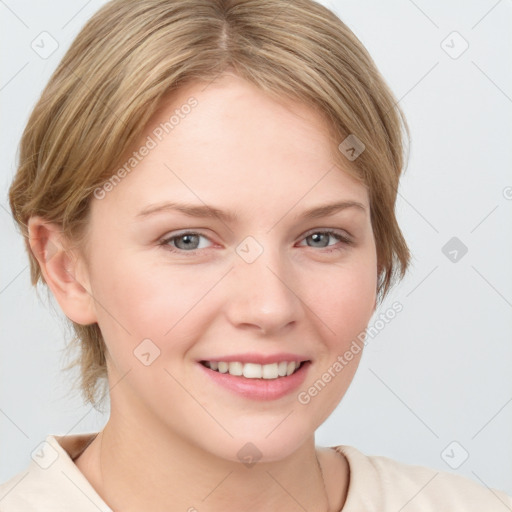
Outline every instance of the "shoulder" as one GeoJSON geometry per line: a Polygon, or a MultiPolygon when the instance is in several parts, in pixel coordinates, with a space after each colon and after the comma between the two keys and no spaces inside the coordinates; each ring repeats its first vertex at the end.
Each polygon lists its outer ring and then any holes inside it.
{"type": "Polygon", "coordinates": [[[32,458],[26,469],[15,475],[0,485],[0,511],[5,512],[41,512],[46,511],[56,512],[73,510],[73,512],[113,512],[105,504],[73,461],[77,455],[94,437],[96,433],[67,436],[57,436],[49,435],[32,453],[32,458]]]}
{"type": "Polygon", "coordinates": [[[350,468],[350,480],[346,503],[342,512],[359,511],[363,510],[384,512],[401,510],[409,512],[471,512],[501,512],[512,509],[512,498],[502,491],[486,487],[471,479],[462,476],[417,465],[409,465],[384,456],[368,456],[353,447],[341,445],[333,448],[345,456],[350,468]]]}

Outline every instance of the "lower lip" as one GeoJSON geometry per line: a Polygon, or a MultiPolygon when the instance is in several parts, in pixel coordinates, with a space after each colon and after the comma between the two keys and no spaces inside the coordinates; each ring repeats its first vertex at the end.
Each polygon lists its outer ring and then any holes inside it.
{"type": "Polygon", "coordinates": [[[311,363],[307,360],[293,375],[271,379],[251,379],[240,376],[234,376],[227,373],[221,373],[210,369],[199,363],[198,364],[208,377],[218,384],[248,399],[264,401],[276,400],[287,395],[295,390],[303,384],[309,367],[311,363]]]}

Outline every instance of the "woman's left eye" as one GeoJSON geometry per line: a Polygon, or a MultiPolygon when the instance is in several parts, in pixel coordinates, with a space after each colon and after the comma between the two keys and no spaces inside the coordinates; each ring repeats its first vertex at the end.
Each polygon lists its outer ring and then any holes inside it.
{"type": "MultiPolygon", "coordinates": [[[[179,234],[170,236],[161,240],[160,245],[173,252],[193,252],[196,250],[207,248],[206,244],[201,244],[200,239],[209,240],[206,236],[195,232],[186,232],[179,234]]],[[[330,230],[309,232],[302,240],[311,242],[316,245],[307,245],[310,247],[322,249],[337,244],[327,243],[331,237],[342,243],[342,247],[335,247],[324,252],[330,252],[343,249],[352,242],[348,237],[336,231],[330,230]]]]}
{"type": "Polygon", "coordinates": [[[311,232],[304,237],[304,240],[309,240],[318,245],[309,246],[312,247],[322,248],[329,247],[337,244],[330,244],[324,245],[330,238],[335,238],[342,243],[342,247],[335,247],[326,251],[326,252],[330,252],[344,249],[346,245],[350,245],[352,242],[348,237],[336,231],[330,230],[323,231],[317,231],[311,232]]]}

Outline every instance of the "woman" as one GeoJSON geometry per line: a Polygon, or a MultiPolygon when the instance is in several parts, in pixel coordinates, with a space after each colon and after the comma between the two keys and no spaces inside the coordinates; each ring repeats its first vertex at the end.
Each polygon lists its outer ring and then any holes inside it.
{"type": "Polygon", "coordinates": [[[365,454],[350,446],[315,447],[314,433],[342,399],[354,375],[364,346],[364,331],[376,307],[407,268],[409,253],[393,212],[403,162],[402,129],[407,127],[393,96],[361,43],[333,13],[309,0],[210,1],[116,0],[104,6],[84,27],[58,67],[33,112],[22,139],[19,168],[10,190],[11,207],[27,242],[33,284],[43,280],[74,327],[81,351],[79,360],[84,398],[95,405],[106,382],[111,405],[110,417],[102,432],[69,436],[51,436],[35,450],[30,468],[0,486],[1,510],[186,510],[190,511],[257,510],[359,511],[364,510],[497,510],[512,505],[512,498],[461,477],[365,454]]]}

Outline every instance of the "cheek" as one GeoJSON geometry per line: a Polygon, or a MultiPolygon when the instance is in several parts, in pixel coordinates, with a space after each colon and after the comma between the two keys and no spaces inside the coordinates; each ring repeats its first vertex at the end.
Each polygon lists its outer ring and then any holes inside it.
{"type": "Polygon", "coordinates": [[[377,285],[377,276],[376,261],[371,253],[360,258],[355,258],[345,264],[335,265],[328,267],[325,273],[317,272],[313,281],[315,285],[308,300],[313,310],[328,328],[334,343],[346,343],[365,329],[374,311],[377,285]]]}
{"type": "Polygon", "coordinates": [[[162,351],[171,345],[175,350],[180,343],[185,344],[201,326],[208,322],[212,313],[211,301],[208,295],[223,274],[221,270],[201,271],[191,265],[167,265],[160,263],[154,264],[151,258],[132,255],[110,258],[105,251],[96,261],[102,261],[102,265],[97,265],[91,285],[95,299],[99,325],[107,343],[119,345],[126,351],[127,344],[134,347],[145,338],[153,340],[162,351]]]}
{"type": "Polygon", "coordinates": [[[377,279],[376,263],[371,253],[343,266],[332,267],[324,274],[319,273],[321,280],[316,279],[315,294],[311,294],[309,300],[311,304],[316,305],[312,309],[319,319],[316,325],[322,325],[323,345],[318,354],[318,365],[297,395],[297,400],[304,413],[313,419],[315,428],[322,424],[340,402],[350,385],[357,370],[364,348],[364,332],[373,313],[376,295],[377,279]]]}

